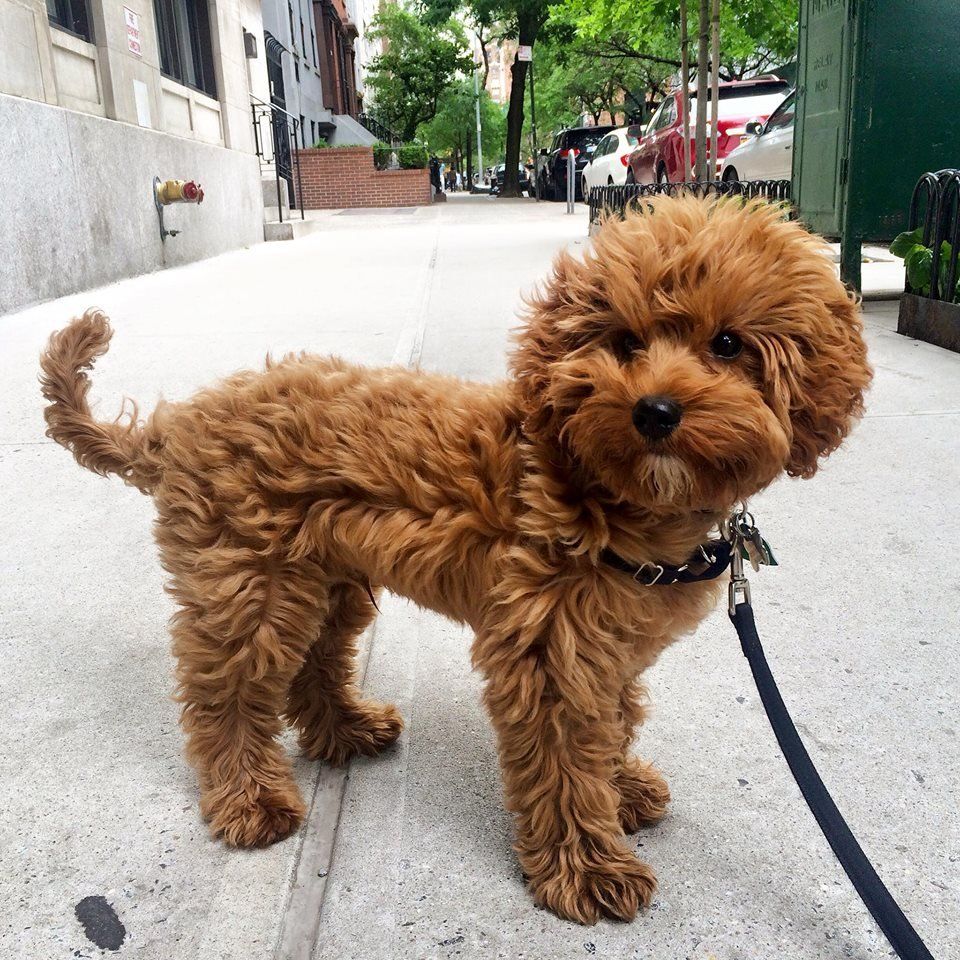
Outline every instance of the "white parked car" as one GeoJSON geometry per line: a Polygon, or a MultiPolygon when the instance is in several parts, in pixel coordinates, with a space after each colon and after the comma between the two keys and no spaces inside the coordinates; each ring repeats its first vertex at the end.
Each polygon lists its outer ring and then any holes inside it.
{"type": "Polygon", "coordinates": [[[638,143],[636,135],[637,126],[617,128],[602,138],[592,153],[582,175],[583,196],[586,200],[591,188],[596,186],[619,185],[625,184],[628,170],[628,158],[638,143]]]}
{"type": "Polygon", "coordinates": [[[725,158],[722,166],[721,179],[746,181],[753,180],[778,180],[791,178],[795,104],[795,93],[791,92],[770,115],[765,124],[751,122],[746,125],[747,136],[742,143],[725,158]]]}

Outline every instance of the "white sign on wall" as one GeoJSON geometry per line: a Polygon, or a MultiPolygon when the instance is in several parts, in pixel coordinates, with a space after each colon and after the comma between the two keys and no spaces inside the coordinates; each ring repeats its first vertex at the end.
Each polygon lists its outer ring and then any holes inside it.
{"type": "Polygon", "coordinates": [[[139,25],[139,16],[135,12],[124,6],[123,8],[125,21],[128,51],[138,56],[142,56],[141,43],[139,25]]]}
{"type": "Polygon", "coordinates": [[[524,61],[528,62],[532,61],[532,47],[528,45],[519,45],[517,52],[517,59],[520,61],[524,61]]]}

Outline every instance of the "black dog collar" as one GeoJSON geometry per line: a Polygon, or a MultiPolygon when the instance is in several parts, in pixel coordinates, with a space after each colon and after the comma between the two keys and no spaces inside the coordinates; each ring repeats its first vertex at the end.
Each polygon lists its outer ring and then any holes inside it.
{"type": "Polygon", "coordinates": [[[603,562],[628,575],[634,580],[644,586],[669,585],[680,583],[692,583],[716,579],[730,566],[732,551],[732,544],[725,540],[712,540],[700,545],[694,555],[682,565],[678,566],[664,563],[646,562],[639,566],[626,560],[609,548],[603,549],[600,558],[603,562]]]}

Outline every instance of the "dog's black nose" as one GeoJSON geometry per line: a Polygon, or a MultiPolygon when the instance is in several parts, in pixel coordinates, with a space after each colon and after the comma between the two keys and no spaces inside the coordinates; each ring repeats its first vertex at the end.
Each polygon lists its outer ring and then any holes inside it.
{"type": "Polygon", "coordinates": [[[682,419],[683,409],[681,405],[669,397],[658,395],[650,395],[640,399],[633,408],[632,419],[635,427],[642,435],[651,439],[661,439],[666,437],[678,427],[682,419]]]}

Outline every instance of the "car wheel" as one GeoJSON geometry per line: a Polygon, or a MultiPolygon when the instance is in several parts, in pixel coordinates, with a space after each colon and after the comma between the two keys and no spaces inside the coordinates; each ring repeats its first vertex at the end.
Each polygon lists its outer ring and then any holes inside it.
{"type": "Polygon", "coordinates": [[[628,185],[634,185],[636,182],[632,168],[628,168],[625,183],[628,185]]]}
{"type": "Polygon", "coordinates": [[[590,188],[586,177],[585,176],[581,178],[581,194],[585,202],[589,196],[590,188]]]}
{"type": "Polygon", "coordinates": [[[723,171],[722,179],[725,183],[737,181],[739,178],[737,171],[733,166],[729,166],[723,171]]]}
{"type": "Polygon", "coordinates": [[[610,186],[614,185],[614,181],[612,177],[608,176],[608,178],[607,185],[610,186]]]}
{"type": "Polygon", "coordinates": [[[661,165],[657,171],[657,183],[661,185],[670,183],[669,178],[665,166],[661,165]]]}

